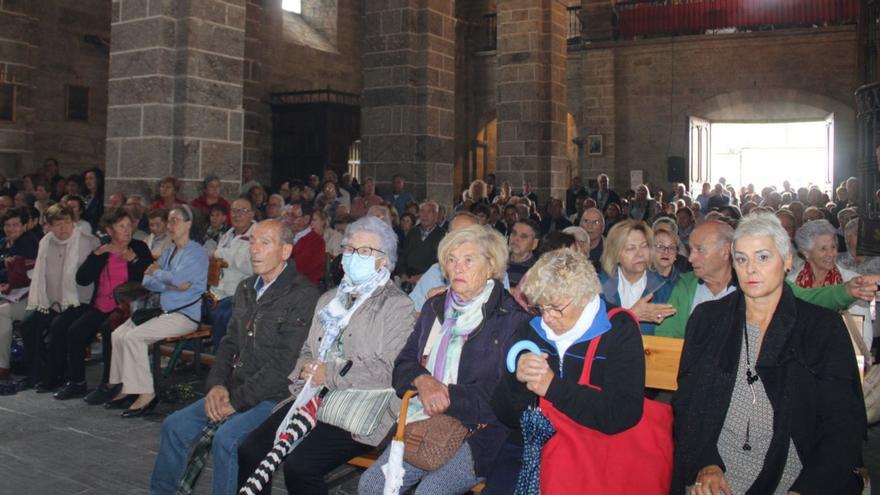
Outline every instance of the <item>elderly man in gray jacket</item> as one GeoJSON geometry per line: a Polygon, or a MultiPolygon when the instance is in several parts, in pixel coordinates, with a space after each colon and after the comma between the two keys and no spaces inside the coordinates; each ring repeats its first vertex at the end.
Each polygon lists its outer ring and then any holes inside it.
{"type": "Polygon", "coordinates": [[[254,275],[243,280],[235,291],[232,314],[227,334],[220,343],[206,386],[208,392],[206,397],[171,415],[162,422],[160,448],[153,471],[150,492],[154,494],[173,494],[186,466],[188,453],[207,423],[225,421],[216,431],[212,443],[213,473],[213,494],[218,495],[234,494],[237,490],[238,471],[237,450],[242,440],[268,417],[276,403],[287,396],[287,376],[293,368],[306,337],[319,295],[318,290],[298,272],[289,260],[293,248],[291,231],[285,224],[276,220],[267,220],[255,225],[250,241],[250,251],[254,275]]]}

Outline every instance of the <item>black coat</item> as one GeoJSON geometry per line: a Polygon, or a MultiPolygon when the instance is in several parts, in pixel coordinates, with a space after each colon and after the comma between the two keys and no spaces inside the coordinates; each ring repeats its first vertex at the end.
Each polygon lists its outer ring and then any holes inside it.
{"type": "MultiPolygon", "coordinates": [[[[507,429],[498,421],[489,404],[491,396],[502,375],[506,350],[511,347],[514,330],[529,318],[497,279],[493,292],[483,307],[483,321],[470,335],[463,347],[459,363],[458,383],[448,386],[451,405],[445,413],[460,420],[465,426],[472,428],[482,424],[487,425],[468,439],[472,452],[477,476],[486,476],[500,448],[508,434],[507,429]]],[[[395,361],[392,380],[392,385],[401,397],[417,377],[430,373],[421,363],[422,354],[435,321],[438,317],[443,323],[445,292],[428,300],[405,346],[395,361]]]]}
{"type": "MultiPolygon", "coordinates": [[[[146,244],[142,241],[133,238],[129,243],[129,247],[134,252],[136,257],[132,261],[127,264],[128,274],[127,282],[142,282],[145,270],[154,262],[152,254],[146,244]]],[[[105,253],[101,255],[96,255],[92,251],[78,269],[76,275],[76,281],[78,285],[86,286],[92,284],[97,284],[100,278],[101,273],[106,265],[109,258],[109,253],[105,253]]],[[[92,298],[92,304],[98,292],[96,289],[92,298]]]]}
{"type": "MultiPolygon", "coordinates": [[[[818,494],[859,493],[859,482],[852,470],[861,465],[862,440],[866,431],[865,407],[851,341],[840,316],[834,312],[795,298],[790,288],[786,286],[763,340],[756,367],[774,411],[773,436],[761,471],[748,493],[755,495],[773,493],[784,469],[791,438],[804,467],[791,489],[803,495],[818,494]]],[[[708,465],[717,465],[725,469],[717,448],[717,442],[728,410],[735,381],[744,377],[737,374],[745,321],[745,296],[739,290],[720,300],[701,304],[696,308],[688,321],[678,380],[678,391],[673,400],[675,419],[675,457],[672,493],[682,493],[685,486],[693,483],[699,470],[708,465]]]]}
{"type": "MultiPolygon", "coordinates": [[[[602,334],[591,371],[590,383],[602,389],[597,390],[578,384],[583,368],[588,348],[593,339],[586,335],[571,345],[566,352],[560,374],[560,359],[555,344],[543,337],[541,327],[535,328],[532,322],[522,322],[513,341],[528,340],[535,342],[543,353],[548,354],[548,364],[555,374],[545,396],[558,410],[585,427],[610,435],[624,431],[636,425],[642,416],[645,379],[645,362],[641,336],[638,325],[630,315],[620,312],[611,319],[611,329],[602,334]]],[[[511,442],[522,445],[522,439],[519,427],[521,413],[536,400],[536,395],[527,389],[525,384],[518,381],[515,374],[505,371],[504,376],[496,389],[492,399],[492,407],[499,419],[511,429],[511,442]]]]}

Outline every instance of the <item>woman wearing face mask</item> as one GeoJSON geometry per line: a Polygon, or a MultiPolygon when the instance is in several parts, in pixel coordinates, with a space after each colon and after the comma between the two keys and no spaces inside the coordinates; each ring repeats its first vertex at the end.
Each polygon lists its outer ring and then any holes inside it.
{"type": "MultiPolygon", "coordinates": [[[[492,411],[489,400],[502,375],[506,350],[511,346],[515,330],[530,318],[503,287],[502,280],[506,271],[508,255],[504,239],[496,230],[476,225],[455,230],[445,236],[438,247],[438,260],[444,276],[450,283],[449,289],[426,302],[405,347],[395,361],[393,384],[400,396],[410,389],[418,389],[418,396],[410,401],[406,422],[410,423],[443,414],[450,416],[474,432],[444,465],[432,471],[422,470],[404,461],[404,475],[401,494],[417,484],[416,494],[465,494],[479,481],[487,477],[508,432],[492,411]]],[[[386,463],[390,448],[361,476],[358,494],[373,495],[383,493],[384,477],[380,467],[386,463]]]]}
{"type": "MultiPolygon", "coordinates": [[[[392,364],[412,330],[414,319],[414,309],[411,300],[394,283],[390,276],[397,259],[397,237],[387,223],[375,217],[367,216],[350,225],[343,240],[343,255],[342,264],[345,274],[340,286],[327,292],[319,299],[309,334],[290,376],[292,397],[278,406],[275,413],[249,435],[238,450],[240,484],[244,483],[272,447],[277,429],[289,409],[289,404],[302,388],[305,378],[310,375],[313,386],[325,386],[331,393],[349,390],[389,390],[392,385],[392,364]],[[318,350],[326,332],[337,329],[339,337],[323,361],[317,359],[318,350]]],[[[392,396],[387,407],[378,413],[378,425],[368,434],[355,434],[342,428],[323,422],[319,413],[317,425],[287,457],[283,465],[284,479],[288,492],[300,494],[327,494],[324,475],[354,457],[371,451],[385,439],[393,426],[399,412],[400,400],[392,396]]],[[[264,494],[272,490],[264,487],[264,494]]]]}

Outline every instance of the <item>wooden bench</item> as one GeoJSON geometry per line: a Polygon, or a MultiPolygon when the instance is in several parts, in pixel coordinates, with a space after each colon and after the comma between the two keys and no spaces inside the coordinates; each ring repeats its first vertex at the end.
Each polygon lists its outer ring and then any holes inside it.
{"type": "MultiPolygon", "coordinates": [[[[645,356],[646,374],[646,388],[673,391],[677,390],[677,376],[684,340],[673,338],[642,335],[645,356]]],[[[376,451],[356,457],[348,461],[349,465],[365,469],[369,468],[378,458],[381,452],[376,451]]],[[[486,484],[481,483],[471,488],[471,493],[480,493],[486,484]]]]}
{"type": "MultiPolygon", "coordinates": [[[[158,394],[160,380],[168,378],[173,371],[178,362],[187,342],[193,342],[194,361],[195,371],[197,375],[201,369],[201,340],[212,337],[212,325],[208,324],[202,323],[198,329],[188,334],[176,337],[171,337],[158,341],[153,344],[153,357],[152,370],[154,382],[154,387],[158,394]],[[173,350],[164,369],[161,368],[161,345],[173,344],[173,350]]],[[[208,303],[209,310],[213,310],[216,306],[218,301],[212,293],[207,292],[203,297],[208,303]]]]}

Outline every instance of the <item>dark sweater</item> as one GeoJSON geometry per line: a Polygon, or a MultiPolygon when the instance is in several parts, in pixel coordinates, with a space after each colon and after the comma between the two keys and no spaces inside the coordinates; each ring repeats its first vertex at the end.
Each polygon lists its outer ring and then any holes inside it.
{"type": "Polygon", "coordinates": [[[8,279],[7,265],[5,263],[6,258],[10,258],[14,256],[19,256],[27,260],[35,260],[37,256],[39,242],[35,237],[25,232],[8,247],[3,247],[0,251],[0,283],[6,283],[8,279]]]}
{"type": "Polygon", "coordinates": [[[433,229],[424,240],[422,240],[420,227],[416,226],[410,230],[406,238],[403,256],[401,260],[401,265],[400,272],[410,276],[422,275],[432,265],[437,262],[437,252],[439,244],[445,234],[444,230],[438,226],[433,229]]]}
{"type": "MultiPolygon", "coordinates": [[[[861,448],[866,429],[865,408],[853,349],[846,329],[839,314],[796,298],[786,285],[763,340],[755,368],[774,410],[773,434],[763,467],[747,494],[756,495],[774,492],[784,469],[790,442],[794,444],[803,467],[791,490],[803,495],[859,493],[859,482],[852,470],[861,465],[861,448]]],[[[735,379],[745,379],[737,374],[745,321],[745,296],[738,290],[724,298],[699,305],[689,318],[678,378],[678,391],[673,400],[675,419],[675,457],[672,493],[682,493],[685,486],[693,483],[699,470],[711,464],[726,469],[716,445],[729,407],[735,379]]]]}

